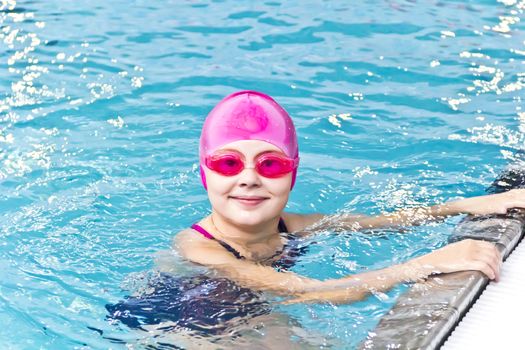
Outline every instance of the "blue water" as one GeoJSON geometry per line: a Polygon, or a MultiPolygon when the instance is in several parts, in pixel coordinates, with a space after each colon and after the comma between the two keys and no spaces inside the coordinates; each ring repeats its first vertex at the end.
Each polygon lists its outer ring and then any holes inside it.
{"type": "MultiPolygon", "coordinates": [[[[157,342],[152,335],[107,322],[104,304],[120,300],[138,285],[144,274],[155,268],[154,253],[169,250],[173,235],[210,212],[205,193],[200,184],[197,168],[198,135],[205,115],[224,95],[240,89],[256,89],[272,95],[291,113],[298,129],[301,154],[299,181],[291,196],[289,211],[324,212],[353,211],[372,214],[404,207],[481,194],[516,151],[525,149],[525,113],[522,100],[525,83],[525,1],[328,1],[270,1],[253,4],[233,1],[7,1],[0,3],[0,303],[0,343],[4,349],[97,349],[138,347],[157,342]]],[[[323,234],[294,271],[316,278],[335,277],[396,263],[443,245],[458,218],[441,223],[398,232],[323,234]]],[[[339,348],[354,348],[367,334],[405,288],[400,287],[384,295],[376,295],[363,302],[344,306],[320,305],[276,306],[276,311],[287,316],[294,325],[339,348]]]]}

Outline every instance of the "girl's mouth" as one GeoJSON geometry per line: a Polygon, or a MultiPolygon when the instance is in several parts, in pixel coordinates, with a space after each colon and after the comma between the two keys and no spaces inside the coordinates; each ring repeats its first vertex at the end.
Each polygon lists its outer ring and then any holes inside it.
{"type": "Polygon", "coordinates": [[[267,197],[257,196],[230,196],[229,198],[233,199],[238,202],[244,205],[251,206],[255,206],[259,204],[268,199],[267,197]]]}

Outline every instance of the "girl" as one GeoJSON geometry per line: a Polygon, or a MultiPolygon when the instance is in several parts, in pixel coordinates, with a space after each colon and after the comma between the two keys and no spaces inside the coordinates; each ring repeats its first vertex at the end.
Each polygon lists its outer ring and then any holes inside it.
{"type": "Polygon", "coordinates": [[[200,142],[200,162],[201,176],[212,207],[212,213],[190,228],[179,233],[175,240],[175,246],[187,260],[210,267],[243,286],[258,290],[265,290],[291,298],[289,302],[312,301],[349,302],[359,300],[372,291],[385,291],[398,283],[423,279],[432,274],[468,270],[479,270],[492,279],[498,280],[501,261],[500,255],[492,243],[469,240],[451,244],[424,256],[381,270],[354,275],[339,279],[319,281],[289,272],[280,266],[297,255],[293,243],[295,237],[309,234],[314,226],[322,226],[326,229],[344,227],[350,230],[414,224],[460,214],[479,215],[504,212],[513,207],[525,208],[525,190],[514,190],[501,194],[470,198],[427,208],[411,209],[373,217],[357,215],[329,216],[318,214],[292,214],[283,211],[295,182],[299,160],[296,133],[292,122],[286,111],[269,96],[255,91],[241,91],[228,96],[213,109],[205,121],[200,142]]]}
{"type": "Polygon", "coordinates": [[[399,283],[422,280],[432,274],[477,269],[493,280],[499,280],[501,257],[494,244],[482,241],[466,240],[448,245],[431,253],[385,269],[357,274],[338,279],[321,280],[305,277],[289,271],[295,261],[306,249],[297,245],[297,239],[316,232],[316,228],[356,230],[392,226],[412,225],[460,214],[482,215],[495,213],[504,214],[510,208],[525,208],[525,190],[514,190],[499,194],[471,198],[434,206],[403,210],[379,216],[347,215],[300,214],[283,212],[295,183],[299,161],[297,138],[292,120],[283,108],[269,96],[255,91],[241,91],[226,97],[209,114],[204,124],[200,141],[200,174],[212,208],[211,214],[175,236],[173,248],[187,261],[206,267],[213,273],[183,278],[177,278],[164,274],[160,274],[148,296],[128,297],[126,301],[107,307],[113,316],[132,326],[170,321],[170,325],[208,334],[212,332],[224,332],[230,320],[269,314],[271,306],[260,295],[263,290],[284,297],[287,303],[308,302],[322,302],[345,303],[361,300],[371,292],[387,290],[399,283]]]}

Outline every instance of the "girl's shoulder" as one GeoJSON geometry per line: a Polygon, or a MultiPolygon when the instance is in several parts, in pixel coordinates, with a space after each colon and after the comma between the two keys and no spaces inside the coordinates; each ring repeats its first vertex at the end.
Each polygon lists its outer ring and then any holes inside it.
{"type": "Polygon", "coordinates": [[[190,227],[185,229],[184,229],[176,234],[175,235],[172,241],[172,248],[173,248],[181,252],[191,249],[211,247],[215,246],[212,242],[214,241],[205,237],[201,234],[194,230],[194,229],[190,227]]]}
{"type": "Polygon", "coordinates": [[[172,245],[174,246],[191,242],[193,242],[196,237],[198,237],[198,236],[194,231],[192,228],[187,228],[175,234],[172,241],[172,245]]]}
{"type": "Polygon", "coordinates": [[[187,228],[177,233],[173,239],[172,244],[172,248],[176,251],[185,259],[192,262],[203,265],[216,264],[224,263],[231,260],[230,254],[212,239],[207,238],[198,232],[191,228],[187,228]]]}

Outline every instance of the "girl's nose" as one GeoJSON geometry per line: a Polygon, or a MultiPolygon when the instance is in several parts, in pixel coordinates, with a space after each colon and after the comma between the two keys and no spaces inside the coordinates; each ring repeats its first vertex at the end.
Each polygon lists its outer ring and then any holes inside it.
{"type": "Polygon", "coordinates": [[[251,187],[260,186],[261,184],[261,180],[259,175],[254,168],[245,168],[239,175],[239,185],[243,187],[251,187]]]}

